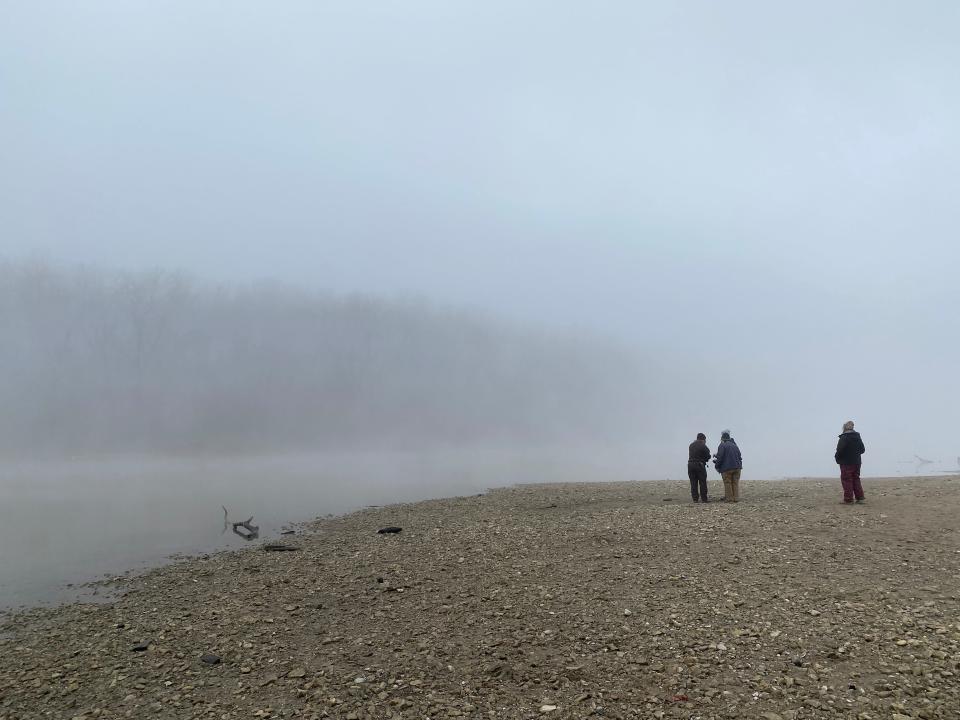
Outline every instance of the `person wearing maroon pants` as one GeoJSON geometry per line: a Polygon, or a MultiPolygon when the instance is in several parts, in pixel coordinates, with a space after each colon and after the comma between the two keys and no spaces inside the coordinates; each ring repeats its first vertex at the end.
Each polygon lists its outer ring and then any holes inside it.
{"type": "Polygon", "coordinates": [[[841,482],[843,490],[843,503],[848,504],[856,503],[862,504],[866,501],[860,478],[860,474],[862,461],[861,456],[865,451],[865,447],[859,433],[854,430],[854,421],[847,421],[843,426],[843,431],[839,438],[835,458],[840,468],[841,482]]]}

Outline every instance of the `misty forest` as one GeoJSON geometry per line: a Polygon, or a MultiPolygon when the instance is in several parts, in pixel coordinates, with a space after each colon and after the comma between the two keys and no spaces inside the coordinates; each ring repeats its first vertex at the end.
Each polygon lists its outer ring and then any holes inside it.
{"type": "Polygon", "coordinates": [[[640,413],[640,379],[636,357],[611,341],[573,339],[556,333],[534,332],[464,311],[445,310],[426,302],[334,296],[265,284],[231,287],[200,283],[185,275],[160,271],[122,274],[11,263],[0,266],[0,332],[5,339],[0,371],[0,448],[9,456],[115,453],[255,453],[324,450],[487,446],[608,440],[634,433],[640,413]]]}

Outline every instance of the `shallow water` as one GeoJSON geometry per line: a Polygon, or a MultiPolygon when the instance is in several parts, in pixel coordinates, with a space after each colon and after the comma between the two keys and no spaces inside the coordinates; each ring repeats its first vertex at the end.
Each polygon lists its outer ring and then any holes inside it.
{"type": "Polygon", "coordinates": [[[412,453],[200,459],[138,458],[0,464],[0,608],[61,602],[75,598],[98,599],[103,590],[80,585],[160,563],[171,556],[244,546],[248,542],[224,527],[224,505],[232,523],[253,516],[253,524],[260,526],[260,539],[275,536],[291,524],[369,506],[472,493],[520,482],[632,479],[591,459],[572,460],[567,453],[501,452],[412,453]]]}

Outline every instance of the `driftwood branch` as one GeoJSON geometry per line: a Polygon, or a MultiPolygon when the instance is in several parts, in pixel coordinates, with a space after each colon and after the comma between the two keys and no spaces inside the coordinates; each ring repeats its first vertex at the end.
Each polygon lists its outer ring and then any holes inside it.
{"type": "Polygon", "coordinates": [[[232,527],[234,533],[247,540],[252,540],[259,537],[259,526],[252,525],[253,516],[243,521],[230,523],[228,520],[228,511],[223,505],[224,515],[224,533],[229,523],[232,527]]]}

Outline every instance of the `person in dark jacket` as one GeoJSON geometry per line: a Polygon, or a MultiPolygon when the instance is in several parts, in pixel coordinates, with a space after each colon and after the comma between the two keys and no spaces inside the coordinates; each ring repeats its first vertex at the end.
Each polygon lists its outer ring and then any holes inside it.
{"type": "Polygon", "coordinates": [[[710,460],[711,454],[706,442],[706,436],[702,433],[698,433],[696,440],[689,445],[688,474],[692,499],[694,503],[699,502],[708,503],[706,463],[710,460]]]}
{"type": "Polygon", "coordinates": [[[848,504],[856,503],[862,504],[866,501],[860,478],[860,474],[862,462],[861,456],[865,451],[865,447],[859,433],[854,430],[854,422],[850,420],[843,424],[843,431],[839,436],[837,447],[835,454],[835,460],[840,467],[841,481],[843,492],[843,503],[848,504]]]}
{"type": "Polygon", "coordinates": [[[739,502],[739,484],[742,468],[742,457],[739,447],[731,436],[730,431],[726,430],[721,433],[721,443],[714,457],[714,466],[723,478],[725,493],[724,502],[739,502]]]}

